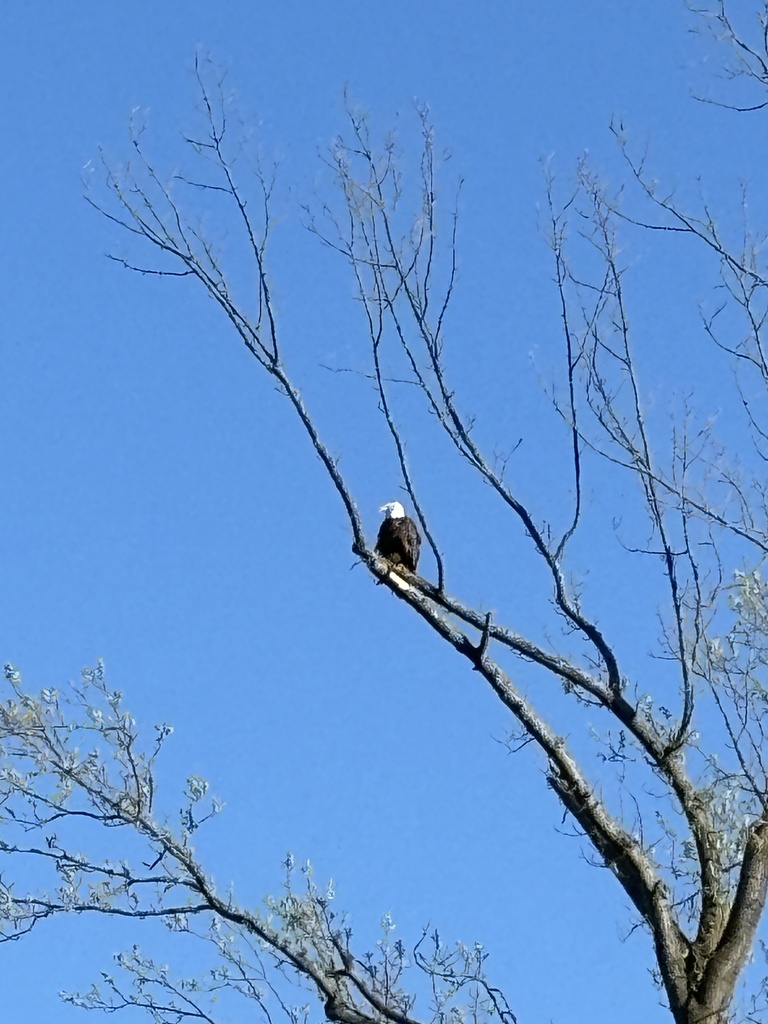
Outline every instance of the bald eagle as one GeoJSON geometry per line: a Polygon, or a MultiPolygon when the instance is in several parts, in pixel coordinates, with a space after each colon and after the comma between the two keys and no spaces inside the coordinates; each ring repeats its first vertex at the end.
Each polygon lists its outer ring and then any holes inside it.
{"type": "Polygon", "coordinates": [[[380,511],[385,513],[385,517],[380,526],[375,551],[394,566],[401,566],[411,572],[415,572],[418,562],[421,540],[417,527],[411,518],[407,516],[401,502],[394,501],[381,506],[380,511]]]}

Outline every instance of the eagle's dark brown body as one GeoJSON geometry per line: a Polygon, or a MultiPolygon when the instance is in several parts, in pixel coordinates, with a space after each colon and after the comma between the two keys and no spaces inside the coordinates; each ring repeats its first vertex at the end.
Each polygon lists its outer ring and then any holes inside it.
{"type": "Polygon", "coordinates": [[[414,522],[405,513],[399,502],[393,502],[381,508],[387,514],[380,527],[375,550],[380,555],[396,566],[401,566],[411,572],[415,572],[418,562],[421,540],[418,530],[414,522]]]}

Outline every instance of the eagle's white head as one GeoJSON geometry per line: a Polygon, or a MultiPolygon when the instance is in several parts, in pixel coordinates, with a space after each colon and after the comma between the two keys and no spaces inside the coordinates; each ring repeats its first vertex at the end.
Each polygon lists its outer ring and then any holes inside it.
{"type": "Polygon", "coordinates": [[[385,513],[385,517],[394,519],[405,518],[405,511],[403,506],[399,501],[394,501],[385,504],[380,507],[379,511],[385,513]]]}

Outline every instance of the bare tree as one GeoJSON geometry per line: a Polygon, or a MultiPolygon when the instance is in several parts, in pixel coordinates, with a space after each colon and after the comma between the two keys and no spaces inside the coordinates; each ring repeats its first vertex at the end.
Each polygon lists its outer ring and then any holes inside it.
{"type": "MultiPolygon", "coordinates": [[[[157,257],[118,260],[138,273],[193,278],[215,302],[263,372],[277,385],[325,468],[351,528],[353,551],[374,582],[386,586],[467,662],[511,715],[510,747],[534,747],[547,761],[546,779],[572,823],[619,882],[653,941],[659,983],[676,1024],[723,1024],[731,1019],[737,983],[753,950],[768,891],[768,781],[763,753],[767,705],[768,593],[759,569],[768,547],[768,506],[761,472],[768,452],[768,424],[755,397],[768,382],[764,331],[768,282],[762,238],[746,227],[737,245],[724,236],[711,209],[688,211],[653,181],[617,127],[633,193],[612,195],[589,165],[580,164],[574,191],[563,202],[550,178],[547,233],[553,256],[562,335],[562,386],[553,391],[554,414],[562,421],[568,480],[556,495],[560,519],[549,521],[515,476],[514,453],[489,457],[448,376],[448,317],[457,282],[457,211],[444,223],[437,210],[439,155],[427,110],[419,111],[423,146],[415,183],[404,175],[394,139],[376,148],[365,117],[350,109],[347,136],[327,156],[338,186],[337,197],[308,212],[308,227],[350,267],[363,313],[369,360],[367,372],[408,496],[431,552],[430,570],[419,576],[391,566],[372,550],[351,489],[294,381],[279,334],[267,259],[273,181],[248,154],[223,85],[203,62],[197,68],[205,129],[186,140],[195,165],[171,184],[145,152],[142,130],[132,130],[132,162],[118,170],[103,160],[109,198],[91,193],[92,205],[157,257]],[[718,440],[705,415],[683,407],[666,451],[653,441],[657,429],[646,411],[630,317],[629,279],[616,237],[620,231],[686,239],[709,253],[721,277],[718,308],[702,314],[702,336],[735,364],[737,444],[718,440]],[[528,635],[451,593],[450,569],[408,452],[400,405],[415,392],[461,463],[486,484],[509,522],[509,544],[530,546],[542,571],[535,582],[550,609],[538,635],[528,635]],[[657,575],[661,629],[653,656],[664,665],[664,687],[623,667],[619,643],[589,610],[596,597],[571,579],[574,546],[595,528],[585,482],[612,507],[619,482],[632,481],[631,496],[622,498],[643,542],[609,539],[657,575]],[[238,301],[224,257],[197,224],[200,204],[237,220],[251,266],[255,300],[238,301]],[[595,714],[601,724],[598,768],[582,752],[579,729],[588,734],[595,714]],[[559,700],[568,710],[568,741],[557,732],[559,700]],[[537,678],[541,689],[523,687],[518,678],[537,678]]],[[[163,739],[142,752],[133,722],[97,668],[70,694],[25,695],[15,668],[7,667],[12,696],[2,708],[4,826],[44,836],[44,842],[4,841],[0,852],[50,864],[60,882],[46,893],[0,889],[7,937],[16,937],[58,911],[161,918],[214,944],[221,960],[206,990],[226,990],[256,1000],[268,1021],[278,1009],[297,1022],[310,1012],[290,999],[293,984],[305,985],[323,1001],[327,1019],[352,1024],[414,1021],[415,981],[407,988],[405,970],[419,969],[430,994],[429,1021],[455,1016],[515,1020],[503,996],[486,980],[480,948],[445,949],[437,936],[424,936],[413,952],[390,940],[387,921],[375,955],[352,950],[349,926],[331,910],[334,895],[311,882],[298,892],[289,862],[285,892],[258,916],[217,891],[192,851],[191,835],[215,809],[201,811],[206,785],[193,778],[178,827],[153,817],[154,763],[163,739]],[[101,861],[78,853],[68,831],[81,822],[134,833],[137,860],[101,861]],[[84,756],[79,744],[90,735],[97,746],[84,756]]],[[[113,979],[74,1000],[91,1007],[144,1006],[158,1020],[215,1019],[198,981],[178,982],[136,950],[120,963],[134,983],[126,989],[113,979]]],[[[763,91],[768,83],[768,7],[763,6],[755,44],[738,33],[721,2],[695,16],[731,47],[738,64],[728,70],[763,91]]],[[[749,1021],[766,1011],[764,987],[760,985],[743,1009],[749,1021]]],[[[729,104],[742,112],[761,109],[760,102],[729,104]]]]}

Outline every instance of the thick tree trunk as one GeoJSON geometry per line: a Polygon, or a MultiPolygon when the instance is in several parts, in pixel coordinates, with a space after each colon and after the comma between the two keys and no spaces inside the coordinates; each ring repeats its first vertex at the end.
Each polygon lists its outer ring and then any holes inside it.
{"type": "Polygon", "coordinates": [[[728,1008],[731,1002],[730,993],[725,999],[725,1007],[721,1000],[717,1006],[709,1005],[705,1006],[694,1000],[678,1013],[673,1014],[676,1024],[729,1024],[731,1019],[728,1008]]]}
{"type": "Polygon", "coordinates": [[[683,961],[676,959],[675,947],[657,942],[657,955],[670,999],[670,1007],[676,1024],[728,1024],[736,985],[750,953],[768,893],[768,815],[750,826],[736,891],[731,902],[724,896],[712,900],[710,913],[683,961]]]}

